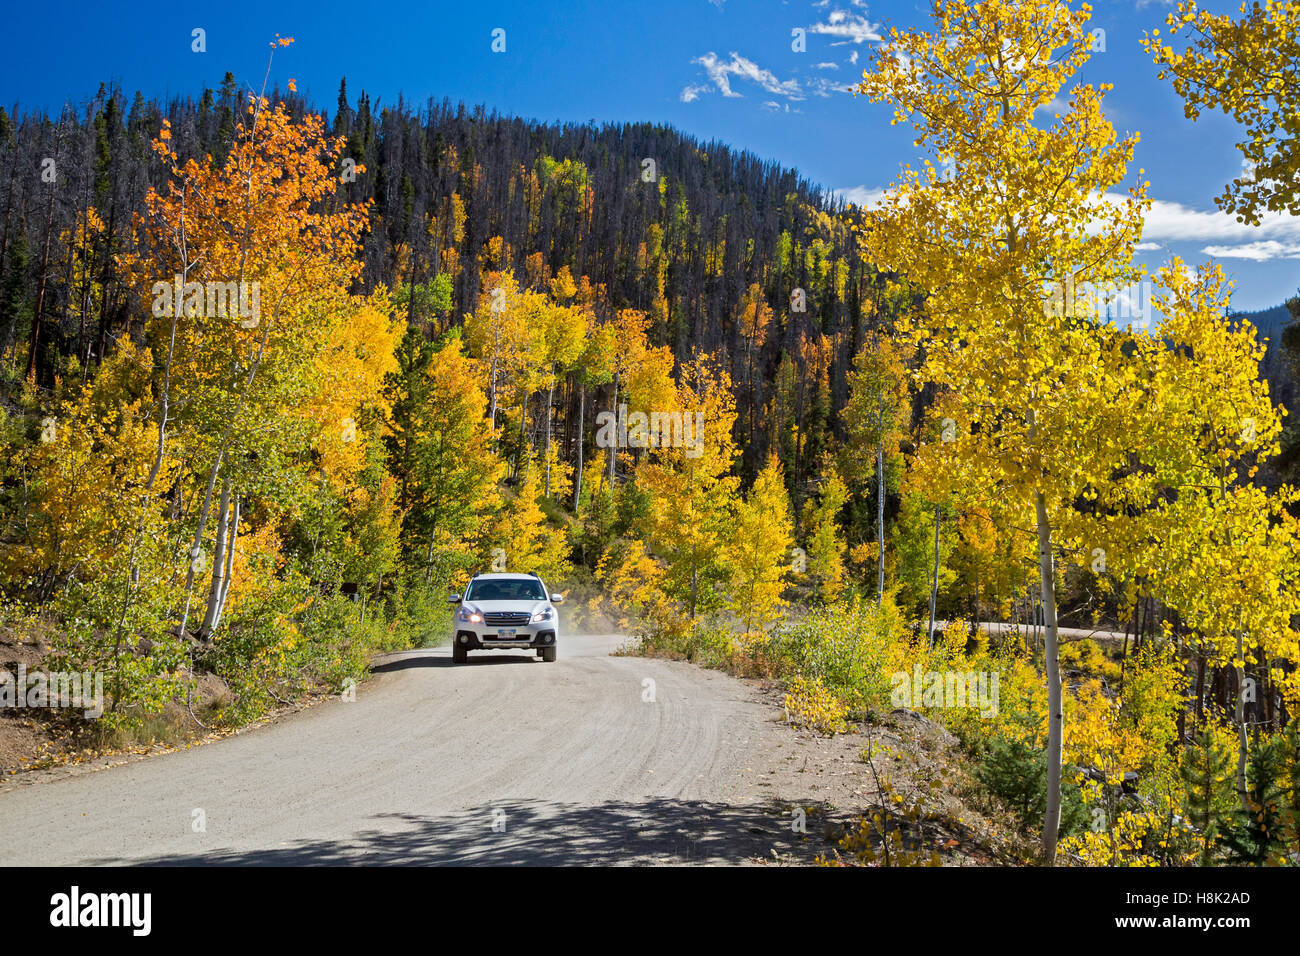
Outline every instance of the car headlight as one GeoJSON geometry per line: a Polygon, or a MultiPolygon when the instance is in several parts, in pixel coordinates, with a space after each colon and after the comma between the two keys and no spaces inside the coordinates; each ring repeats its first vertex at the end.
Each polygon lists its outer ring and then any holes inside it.
{"type": "Polygon", "coordinates": [[[547,607],[538,610],[533,615],[531,619],[532,623],[544,622],[552,620],[554,616],[553,608],[547,607]]]}
{"type": "Polygon", "coordinates": [[[483,619],[481,613],[463,606],[457,611],[456,620],[463,623],[481,623],[483,619]]]}

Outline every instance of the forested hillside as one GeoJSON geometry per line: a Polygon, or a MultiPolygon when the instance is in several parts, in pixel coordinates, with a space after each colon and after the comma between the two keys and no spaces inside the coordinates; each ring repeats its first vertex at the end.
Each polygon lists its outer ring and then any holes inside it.
{"type": "MultiPolygon", "coordinates": [[[[647,313],[649,342],[669,346],[679,362],[701,352],[720,352],[747,381],[747,400],[764,409],[776,394],[793,409],[784,426],[809,434],[813,448],[796,447],[795,476],[806,476],[832,404],[843,403],[845,374],[880,294],[873,273],[861,260],[839,203],[791,171],[718,143],[699,143],[670,129],[643,124],[594,127],[547,125],[446,102],[373,108],[364,91],[350,98],[344,80],[334,110],[322,114],[332,135],[344,138],[336,203],[370,201],[357,289],[423,286],[442,274],[451,284],[451,302],[441,310],[454,321],[479,304],[484,270],[509,271],[529,288],[544,288],[561,269],[592,284],[592,306],[605,316],[626,307],[647,313]],[[760,342],[751,342],[744,313],[757,300],[752,286],[774,315],[760,342]],[[807,306],[792,310],[789,296],[798,287],[807,306]]],[[[116,263],[138,243],[132,224],[150,189],[163,189],[167,174],[148,146],[166,119],[178,157],[226,158],[244,104],[230,75],[221,90],[164,103],[104,87],[81,109],[55,116],[0,113],[0,154],[9,172],[4,184],[3,281],[0,309],[6,356],[40,387],[50,388],[72,359],[80,369],[96,364],[116,335],[129,329],[138,304],[116,263]],[[58,182],[19,173],[54,169],[58,182]]],[[[778,438],[762,416],[748,417],[754,440],[745,442],[745,466],[751,476],[778,438]]],[[[268,97],[297,119],[319,108],[290,93],[268,97]]],[[[427,320],[418,297],[407,317],[427,320]]]]}

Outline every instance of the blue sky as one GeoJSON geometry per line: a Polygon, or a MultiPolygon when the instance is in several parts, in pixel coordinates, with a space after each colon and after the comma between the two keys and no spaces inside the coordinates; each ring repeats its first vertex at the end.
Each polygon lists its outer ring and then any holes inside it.
{"type": "MultiPolygon", "coordinates": [[[[844,92],[860,74],[868,50],[885,27],[925,25],[929,4],[846,0],[661,0],[650,3],[595,2],[405,3],[266,2],[174,3],[139,0],[129,3],[71,3],[54,9],[32,3],[9,8],[0,49],[0,103],[56,108],[65,101],[83,102],[107,79],[150,95],[192,94],[218,85],[226,69],[248,85],[260,86],[270,39],[279,32],[297,41],[276,55],[272,82],[290,78],[317,103],[332,110],[340,77],[346,75],[351,96],[363,88],[384,103],[446,97],[538,119],[659,122],[793,166],[810,179],[860,201],[891,182],[901,163],[917,159],[908,134],[888,125],[888,111],[844,92]],[[806,52],[792,51],[791,30],[806,30],[806,52]],[[193,29],[205,30],[206,53],[192,52],[193,29]],[[505,29],[505,53],[492,52],[492,30],[505,29]]],[[[1160,0],[1095,0],[1092,26],[1104,30],[1106,50],[1095,55],[1081,79],[1114,84],[1107,111],[1121,132],[1142,132],[1136,164],[1145,168],[1156,204],[1148,220],[1144,261],[1153,266],[1172,252],[1195,264],[1215,256],[1238,282],[1232,306],[1249,311],[1277,304],[1300,287],[1300,219],[1274,216],[1258,228],[1242,227],[1216,211],[1212,199],[1241,169],[1236,126],[1216,113],[1192,124],[1137,42],[1145,30],[1161,26],[1170,6],[1160,0]]],[[[1235,4],[1206,0],[1206,9],[1233,10],[1235,4]]]]}

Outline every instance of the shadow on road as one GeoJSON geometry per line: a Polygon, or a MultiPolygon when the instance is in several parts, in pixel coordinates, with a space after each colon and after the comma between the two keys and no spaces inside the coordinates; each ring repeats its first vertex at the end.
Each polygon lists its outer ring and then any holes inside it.
{"type": "Polygon", "coordinates": [[[490,656],[481,654],[471,653],[467,664],[456,664],[446,652],[439,654],[432,650],[427,650],[416,652],[405,652],[406,656],[372,664],[371,673],[384,673],[419,668],[436,668],[469,667],[496,664],[527,664],[539,661],[532,649],[507,655],[497,651],[490,656]]]}
{"type": "Polygon", "coordinates": [[[506,802],[437,817],[398,813],[376,814],[370,827],[343,841],[303,839],[288,846],[244,851],[227,850],[127,860],[101,859],[94,864],[261,866],[352,865],[499,865],[728,864],[759,860],[775,861],[774,852],[787,862],[810,864],[819,853],[830,856],[841,830],[840,821],[828,819],[822,806],[806,806],[806,833],[795,832],[793,807],[779,804],[737,806],[665,799],[632,803],[608,803],[593,807],[540,801],[506,802]]]}

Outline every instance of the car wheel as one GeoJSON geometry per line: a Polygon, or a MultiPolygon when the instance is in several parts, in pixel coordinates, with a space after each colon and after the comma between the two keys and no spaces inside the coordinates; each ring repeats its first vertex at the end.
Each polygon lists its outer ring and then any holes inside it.
{"type": "Polygon", "coordinates": [[[543,658],[545,652],[543,648],[536,648],[536,657],[543,658]]]}
{"type": "Polygon", "coordinates": [[[553,645],[540,650],[544,662],[553,662],[556,660],[557,648],[553,645]]]}
{"type": "Polygon", "coordinates": [[[460,644],[457,643],[453,645],[453,663],[467,663],[467,648],[460,644]]]}

